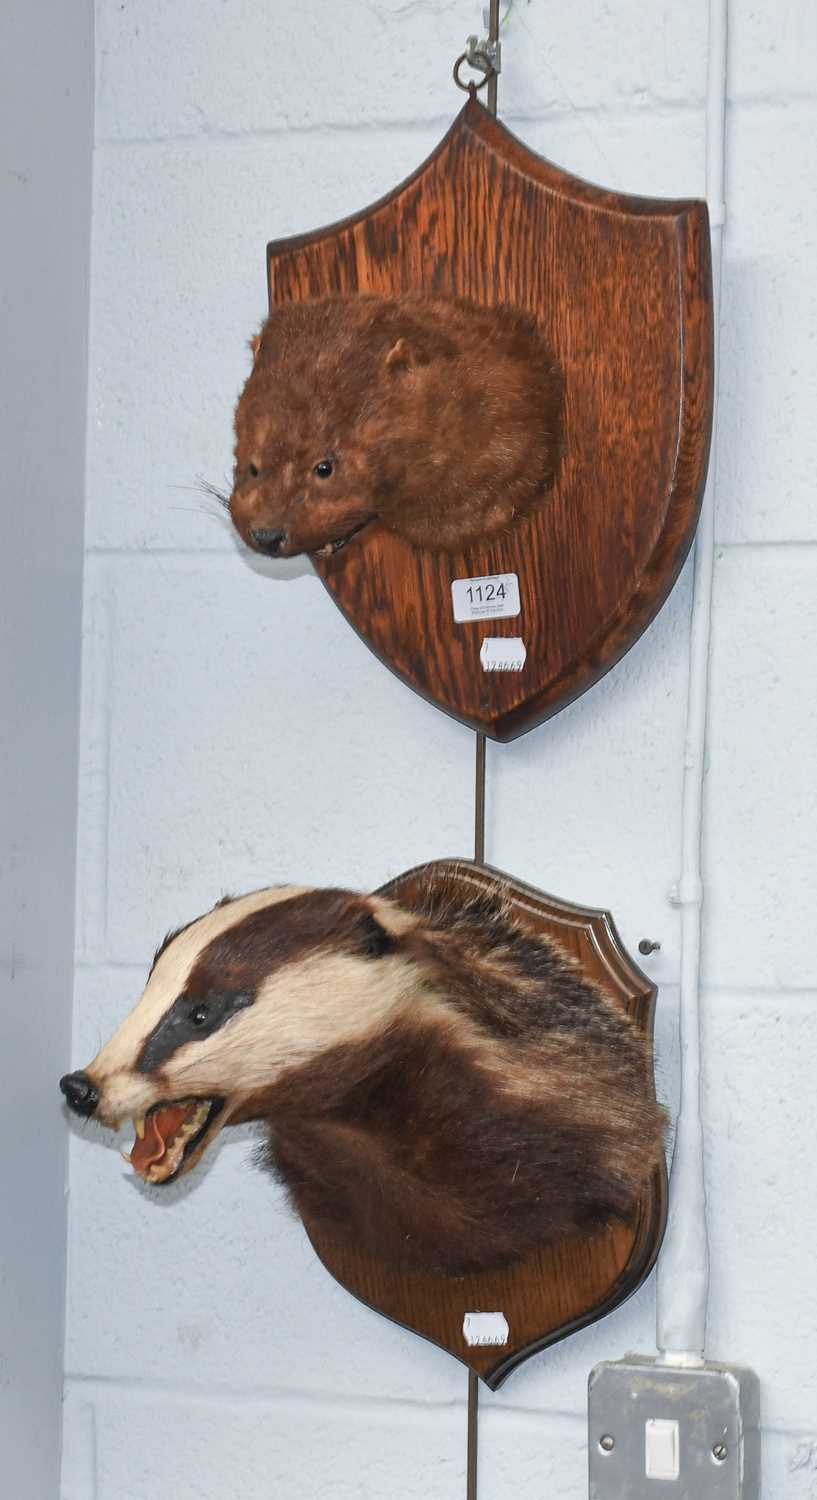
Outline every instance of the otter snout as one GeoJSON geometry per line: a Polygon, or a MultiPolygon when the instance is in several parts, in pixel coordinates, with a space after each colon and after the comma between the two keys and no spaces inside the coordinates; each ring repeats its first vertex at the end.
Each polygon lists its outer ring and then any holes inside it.
{"type": "Polygon", "coordinates": [[[78,1071],[64,1076],[60,1080],[59,1086],[71,1111],[83,1117],[89,1117],[95,1113],[99,1102],[99,1093],[94,1083],[84,1072],[78,1071]]]}
{"type": "Polygon", "coordinates": [[[249,534],[254,546],[265,555],[276,557],[282,555],[287,542],[288,534],[286,530],[282,528],[261,529],[251,528],[249,534]]]}

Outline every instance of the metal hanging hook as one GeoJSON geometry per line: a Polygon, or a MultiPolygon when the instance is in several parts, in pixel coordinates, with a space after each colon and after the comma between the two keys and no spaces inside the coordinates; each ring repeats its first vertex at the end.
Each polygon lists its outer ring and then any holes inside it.
{"type": "MultiPolygon", "coordinates": [[[[458,57],[453,67],[453,78],[458,88],[473,95],[490,83],[496,77],[496,72],[487,54],[480,48],[476,48],[471,53],[467,50],[458,57]],[[473,80],[463,81],[460,75],[461,70],[464,65],[474,68],[482,72],[483,76],[479,82],[473,80]]],[[[476,42],[475,37],[468,40],[476,42]]]]}
{"type": "Polygon", "coordinates": [[[454,64],[453,75],[457,87],[470,93],[472,97],[484,87],[488,86],[487,107],[490,113],[496,115],[498,75],[501,71],[501,44],[499,40],[499,0],[493,0],[483,13],[488,35],[482,38],[472,35],[467,38],[465,51],[454,64]],[[466,82],[461,79],[461,69],[465,65],[484,75],[479,83],[473,80],[466,82]]]}

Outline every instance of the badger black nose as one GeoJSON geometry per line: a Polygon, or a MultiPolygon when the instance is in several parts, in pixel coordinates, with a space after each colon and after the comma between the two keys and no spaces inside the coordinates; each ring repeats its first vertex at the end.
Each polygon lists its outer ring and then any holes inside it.
{"type": "Polygon", "coordinates": [[[60,1081],[59,1085],[68,1105],[74,1113],[84,1116],[89,1116],[94,1113],[99,1101],[99,1096],[97,1088],[86,1074],[80,1071],[63,1076],[60,1081]]]}
{"type": "Polygon", "coordinates": [[[251,529],[250,534],[256,546],[264,553],[271,556],[279,555],[288,535],[284,529],[251,529]]]}

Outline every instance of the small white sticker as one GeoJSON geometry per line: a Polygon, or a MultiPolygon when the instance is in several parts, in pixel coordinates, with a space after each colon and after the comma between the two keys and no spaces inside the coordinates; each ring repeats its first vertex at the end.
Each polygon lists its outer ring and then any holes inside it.
{"type": "Polygon", "coordinates": [[[473,1312],[464,1314],[463,1335],[467,1344],[472,1347],[493,1345],[500,1346],[507,1344],[509,1336],[509,1325],[503,1313],[499,1312],[473,1312]]]}
{"type": "Polygon", "coordinates": [[[515,573],[452,580],[451,587],[454,617],[456,624],[493,618],[517,617],[521,611],[518,577],[515,573]]]}
{"type": "Polygon", "coordinates": [[[480,660],[484,672],[521,671],[525,664],[527,652],[524,641],[516,637],[505,637],[493,638],[487,637],[483,640],[480,652],[480,660]]]}

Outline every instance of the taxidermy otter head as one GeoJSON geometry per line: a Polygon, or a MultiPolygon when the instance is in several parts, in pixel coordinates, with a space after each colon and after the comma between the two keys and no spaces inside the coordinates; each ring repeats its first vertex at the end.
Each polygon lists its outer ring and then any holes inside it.
{"type": "Polygon", "coordinates": [[[661,1155],[664,1118],[654,1098],[648,1045],[642,1034],[551,945],[527,934],[508,916],[500,887],[488,898],[409,911],[384,899],[336,890],[273,888],[228,901],[165,940],[158,950],[141,1000],[86,1070],[62,1078],[61,1088],[72,1110],[115,1128],[130,1116],[136,1129],[130,1163],[148,1184],[167,1184],[192,1169],[227,1123],[262,1121],[267,1131],[266,1163],[285,1182],[295,1209],[339,1240],[368,1250],[392,1264],[459,1273],[509,1263],[555,1238],[627,1218],[661,1155]]]}
{"type": "Polygon", "coordinates": [[[256,551],[280,557],[336,550],[376,521],[420,547],[455,550],[497,534],[544,496],[552,484],[560,446],[562,386],[558,368],[531,315],[509,307],[484,308],[472,303],[415,295],[396,300],[365,296],[341,297],[275,307],[253,344],[254,366],[237,406],[234,486],[228,507],[240,536],[256,551]]]}

